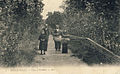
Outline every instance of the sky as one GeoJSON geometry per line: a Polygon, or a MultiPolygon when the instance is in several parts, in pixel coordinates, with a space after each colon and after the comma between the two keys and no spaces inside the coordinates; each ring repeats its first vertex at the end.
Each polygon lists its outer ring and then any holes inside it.
{"type": "Polygon", "coordinates": [[[64,10],[58,7],[61,6],[63,2],[63,0],[43,0],[43,2],[45,5],[44,4],[44,9],[42,13],[43,17],[43,19],[46,19],[47,18],[46,14],[49,12],[59,11],[62,12],[64,10]]]}

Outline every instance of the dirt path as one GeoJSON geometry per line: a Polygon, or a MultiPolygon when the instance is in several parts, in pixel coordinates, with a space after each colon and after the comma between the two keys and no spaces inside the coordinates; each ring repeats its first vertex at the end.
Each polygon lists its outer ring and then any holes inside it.
{"type": "Polygon", "coordinates": [[[81,60],[76,57],[73,57],[71,56],[72,54],[69,49],[68,54],[62,54],[61,51],[55,51],[53,38],[50,34],[48,44],[48,52],[47,50],[46,55],[40,55],[38,54],[34,59],[35,61],[33,63],[34,66],[77,66],[82,64],[83,65],[84,64],[81,60]]]}
{"type": "Polygon", "coordinates": [[[37,74],[120,74],[120,68],[118,67],[115,68],[114,66],[112,67],[108,66],[104,67],[106,66],[101,67],[97,66],[93,66],[91,67],[87,65],[79,59],[75,57],[71,57],[72,53],[71,54],[70,50],[68,54],[62,54],[61,51],[57,51],[57,53],[54,48],[54,42],[52,36],[50,36],[49,39],[48,48],[48,52],[47,50],[46,55],[39,55],[39,54],[35,57],[33,63],[29,66],[31,67],[24,67],[23,65],[23,68],[18,68],[20,67],[13,69],[0,69],[0,70],[4,72],[1,73],[6,74],[16,74],[17,71],[17,74],[34,74],[32,73],[37,74]]]}

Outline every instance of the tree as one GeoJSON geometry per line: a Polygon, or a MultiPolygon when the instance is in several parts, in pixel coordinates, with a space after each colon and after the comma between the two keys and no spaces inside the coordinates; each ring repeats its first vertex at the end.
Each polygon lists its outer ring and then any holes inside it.
{"type": "Polygon", "coordinates": [[[63,17],[62,13],[61,13],[57,11],[53,12],[55,13],[50,13],[49,11],[48,16],[47,20],[46,18],[46,23],[50,25],[53,29],[57,26],[54,25],[60,25],[61,28],[63,24],[62,21],[63,17]]]}
{"type": "Polygon", "coordinates": [[[31,39],[35,40],[33,39],[38,36],[35,35],[38,35],[39,31],[39,30],[38,26],[42,26],[41,25],[43,22],[41,13],[42,13],[43,8],[44,4],[43,5],[42,0],[39,0],[37,3],[33,0],[20,0],[22,1],[16,0],[1,0],[0,3],[1,4],[0,7],[1,11],[0,16],[1,21],[0,22],[0,26],[1,24],[5,27],[4,30],[0,36],[1,37],[0,42],[0,50],[4,50],[11,55],[3,55],[8,57],[3,57],[3,59],[6,59],[2,61],[8,60],[7,62],[8,64],[12,64],[16,65],[17,63],[15,62],[19,59],[14,60],[8,58],[12,58],[15,59],[17,56],[17,54],[14,54],[16,50],[16,52],[17,52],[22,41],[25,42],[25,40],[31,39]]]}
{"type": "MultiPolygon", "coordinates": [[[[118,32],[118,21],[119,23],[118,18],[119,13],[118,4],[116,2],[117,0],[87,0],[66,0],[65,3],[65,5],[63,5],[65,17],[63,21],[67,26],[69,31],[71,32],[69,33],[79,36],[88,37],[94,40],[100,44],[106,47],[107,47],[108,44],[112,45],[110,46],[112,47],[113,44],[110,44],[114,42],[117,44],[119,43],[116,43],[117,40],[112,40],[117,38],[114,38],[117,36],[112,36],[114,34],[109,34],[110,36],[108,36],[108,35],[109,32],[114,33],[118,32]],[[106,44],[107,40],[109,40],[112,42],[110,43],[106,44]],[[107,38],[108,37],[110,38],[107,38]]],[[[111,49],[120,49],[118,48],[113,48],[111,49]]],[[[115,50],[111,50],[110,48],[110,50],[115,52],[115,50]]]]}

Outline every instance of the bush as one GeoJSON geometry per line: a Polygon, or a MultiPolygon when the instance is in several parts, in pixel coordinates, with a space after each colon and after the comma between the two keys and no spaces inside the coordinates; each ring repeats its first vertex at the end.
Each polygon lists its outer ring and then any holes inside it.
{"type": "Polygon", "coordinates": [[[6,50],[5,49],[4,54],[2,54],[0,58],[1,59],[0,63],[1,61],[1,65],[8,67],[13,67],[21,65],[26,65],[26,66],[31,64],[34,60],[34,58],[36,55],[35,51],[33,50],[34,51],[29,51],[27,52],[23,50],[6,50]]]}

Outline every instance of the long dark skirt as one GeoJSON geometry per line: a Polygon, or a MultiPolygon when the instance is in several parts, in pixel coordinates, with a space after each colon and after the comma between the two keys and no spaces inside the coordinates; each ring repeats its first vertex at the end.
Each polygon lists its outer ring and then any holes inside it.
{"type": "Polygon", "coordinates": [[[39,48],[39,50],[42,50],[47,51],[47,41],[40,41],[39,48]]]}
{"type": "Polygon", "coordinates": [[[68,53],[68,43],[62,43],[62,53],[68,53]]]}

